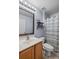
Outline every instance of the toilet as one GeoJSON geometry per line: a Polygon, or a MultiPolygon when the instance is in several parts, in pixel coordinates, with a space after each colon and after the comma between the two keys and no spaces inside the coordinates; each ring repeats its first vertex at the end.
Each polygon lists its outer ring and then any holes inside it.
{"type": "Polygon", "coordinates": [[[43,42],[43,46],[44,52],[46,56],[51,56],[52,52],[54,51],[54,47],[47,43],[44,43],[45,39],[46,38],[42,38],[43,42]]]}
{"type": "Polygon", "coordinates": [[[54,50],[54,47],[47,43],[44,43],[43,46],[44,52],[45,50],[45,55],[47,56],[51,56],[51,54],[54,50]]]}
{"type": "Polygon", "coordinates": [[[39,38],[34,37],[34,39],[41,39],[43,41],[43,46],[44,54],[47,56],[51,56],[51,54],[54,50],[54,47],[47,43],[44,43],[45,41],[45,37],[41,37],[39,38]]]}

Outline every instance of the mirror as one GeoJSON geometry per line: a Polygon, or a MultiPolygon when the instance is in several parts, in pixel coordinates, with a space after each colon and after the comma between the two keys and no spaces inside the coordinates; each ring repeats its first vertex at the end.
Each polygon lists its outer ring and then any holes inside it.
{"type": "Polygon", "coordinates": [[[26,10],[19,7],[19,35],[25,35],[30,34],[34,34],[34,14],[26,10]]]}

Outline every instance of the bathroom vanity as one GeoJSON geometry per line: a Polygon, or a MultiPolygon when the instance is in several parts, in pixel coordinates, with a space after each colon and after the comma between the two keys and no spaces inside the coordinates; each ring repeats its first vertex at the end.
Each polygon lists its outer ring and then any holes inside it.
{"type": "Polygon", "coordinates": [[[21,40],[20,39],[19,46],[19,59],[43,59],[43,58],[42,49],[43,51],[42,40],[40,39],[41,40],[37,39],[32,40],[34,39],[30,39],[25,41],[21,40]]]}

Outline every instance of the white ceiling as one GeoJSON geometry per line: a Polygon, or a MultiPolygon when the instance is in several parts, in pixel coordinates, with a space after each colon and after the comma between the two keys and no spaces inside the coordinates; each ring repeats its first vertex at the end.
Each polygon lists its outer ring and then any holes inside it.
{"type": "Polygon", "coordinates": [[[30,3],[36,7],[41,10],[41,8],[45,7],[46,8],[46,12],[49,14],[51,14],[55,13],[59,11],[59,0],[28,0],[30,3]]]}

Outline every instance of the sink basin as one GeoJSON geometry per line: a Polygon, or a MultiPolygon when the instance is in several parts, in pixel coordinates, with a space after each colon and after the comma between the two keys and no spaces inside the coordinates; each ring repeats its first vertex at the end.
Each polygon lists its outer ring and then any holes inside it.
{"type": "Polygon", "coordinates": [[[19,44],[28,44],[34,40],[28,39],[30,40],[24,40],[26,39],[22,40],[19,40],[19,44]]]}
{"type": "Polygon", "coordinates": [[[41,38],[30,37],[28,41],[26,37],[27,36],[23,36],[19,38],[19,51],[21,51],[30,47],[38,43],[39,42],[43,41],[39,39],[41,38]]]}

